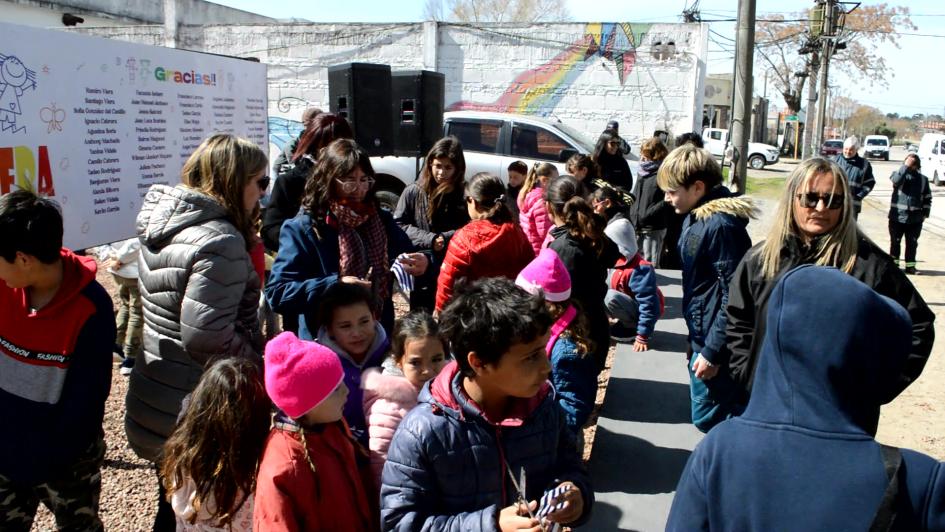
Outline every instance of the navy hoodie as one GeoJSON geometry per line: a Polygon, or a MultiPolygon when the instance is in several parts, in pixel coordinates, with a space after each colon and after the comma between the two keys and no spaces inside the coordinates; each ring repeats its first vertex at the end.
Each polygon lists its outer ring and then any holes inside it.
{"type": "MultiPolygon", "coordinates": [[[[767,318],[768,325],[750,401],[744,414],[717,425],[693,452],[679,482],[666,530],[868,530],[888,484],[880,446],[864,427],[881,401],[880,391],[896,378],[909,350],[912,324],[904,308],[853,278],[833,268],[805,265],[786,273],[770,295],[767,318]]],[[[945,530],[945,471],[937,460],[913,451],[902,450],[903,461],[900,472],[900,503],[895,530],[945,530]]]]}

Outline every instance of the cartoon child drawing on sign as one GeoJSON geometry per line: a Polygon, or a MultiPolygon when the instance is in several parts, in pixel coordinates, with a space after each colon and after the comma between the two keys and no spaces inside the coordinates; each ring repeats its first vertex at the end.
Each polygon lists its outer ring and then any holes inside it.
{"type": "Polygon", "coordinates": [[[25,132],[26,126],[17,126],[17,117],[22,114],[19,99],[26,89],[36,89],[36,83],[35,72],[27,68],[16,56],[0,54],[0,131],[10,130],[14,133],[25,132]]]}

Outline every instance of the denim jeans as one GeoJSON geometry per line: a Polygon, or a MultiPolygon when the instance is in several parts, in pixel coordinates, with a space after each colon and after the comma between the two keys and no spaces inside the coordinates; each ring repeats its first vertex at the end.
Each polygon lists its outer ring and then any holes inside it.
{"type": "Polygon", "coordinates": [[[644,259],[652,263],[654,268],[659,268],[660,257],[664,239],[666,233],[666,229],[661,229],[638,233],[638,245],[640,252],[644,259]]]}
{"type": "Polygon", "coordinates": [[[712,379],[704,380],[696,377],[693,371],[693,365],[698,357],[698,353],[695,353],[689,363],[691,409],[692,421],[695,427],[705,434],[713,427],[726,419],[740,415],[744,410],[745,406],[741,400],[738,388],[729,375],[727,365],[720,367],[718,372],[712,379]]]}

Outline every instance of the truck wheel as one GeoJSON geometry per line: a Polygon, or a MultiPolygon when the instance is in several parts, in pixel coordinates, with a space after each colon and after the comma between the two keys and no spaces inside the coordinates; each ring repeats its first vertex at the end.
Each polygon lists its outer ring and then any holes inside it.
{"type": "Polygon", "coordinates": [[[884,156],[884,161],[889,161],[889,153],[887,152],[884,156]]]}
{"type": "Polygon", "coordinates": [[[395,192],[387,190],[376,190],[375,195],[379,202],[381,207],[382,208],[391,212],[395,210],[399,200],[399,195],[395,192]]]}
{"type": "Polygon", "coordinates": [[[766,162],[765,158],[761,155],[755,154],[750,157],[748,161],[749,166],[753,169],[760,170],[764,169],[766,162]]]}

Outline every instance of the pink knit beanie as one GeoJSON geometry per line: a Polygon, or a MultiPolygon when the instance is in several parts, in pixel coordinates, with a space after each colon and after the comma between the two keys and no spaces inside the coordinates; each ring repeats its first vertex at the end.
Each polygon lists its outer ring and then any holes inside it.
{"type": "Polygon", "coordinates": [[[313,341],[300,340],[291,332],[283,332],[267,343],[265,348],[264,369],[266,390],[273,403],[287,415],[294,419],[300,417],[323,402],[335,389],[344,377],[344,371],[338,357],[332,350],[313,341]]]}
{"type": "Polygon", "coordinates": [[[565,266],[555,251],[549,248],[542,248],[535,259],[528,264],[520,273],[516,280],[516,284],[532,294],[543,292],[546,300],[552,302],[560,302],[567,301],[571,294],[571,278],[565,266]]]}

